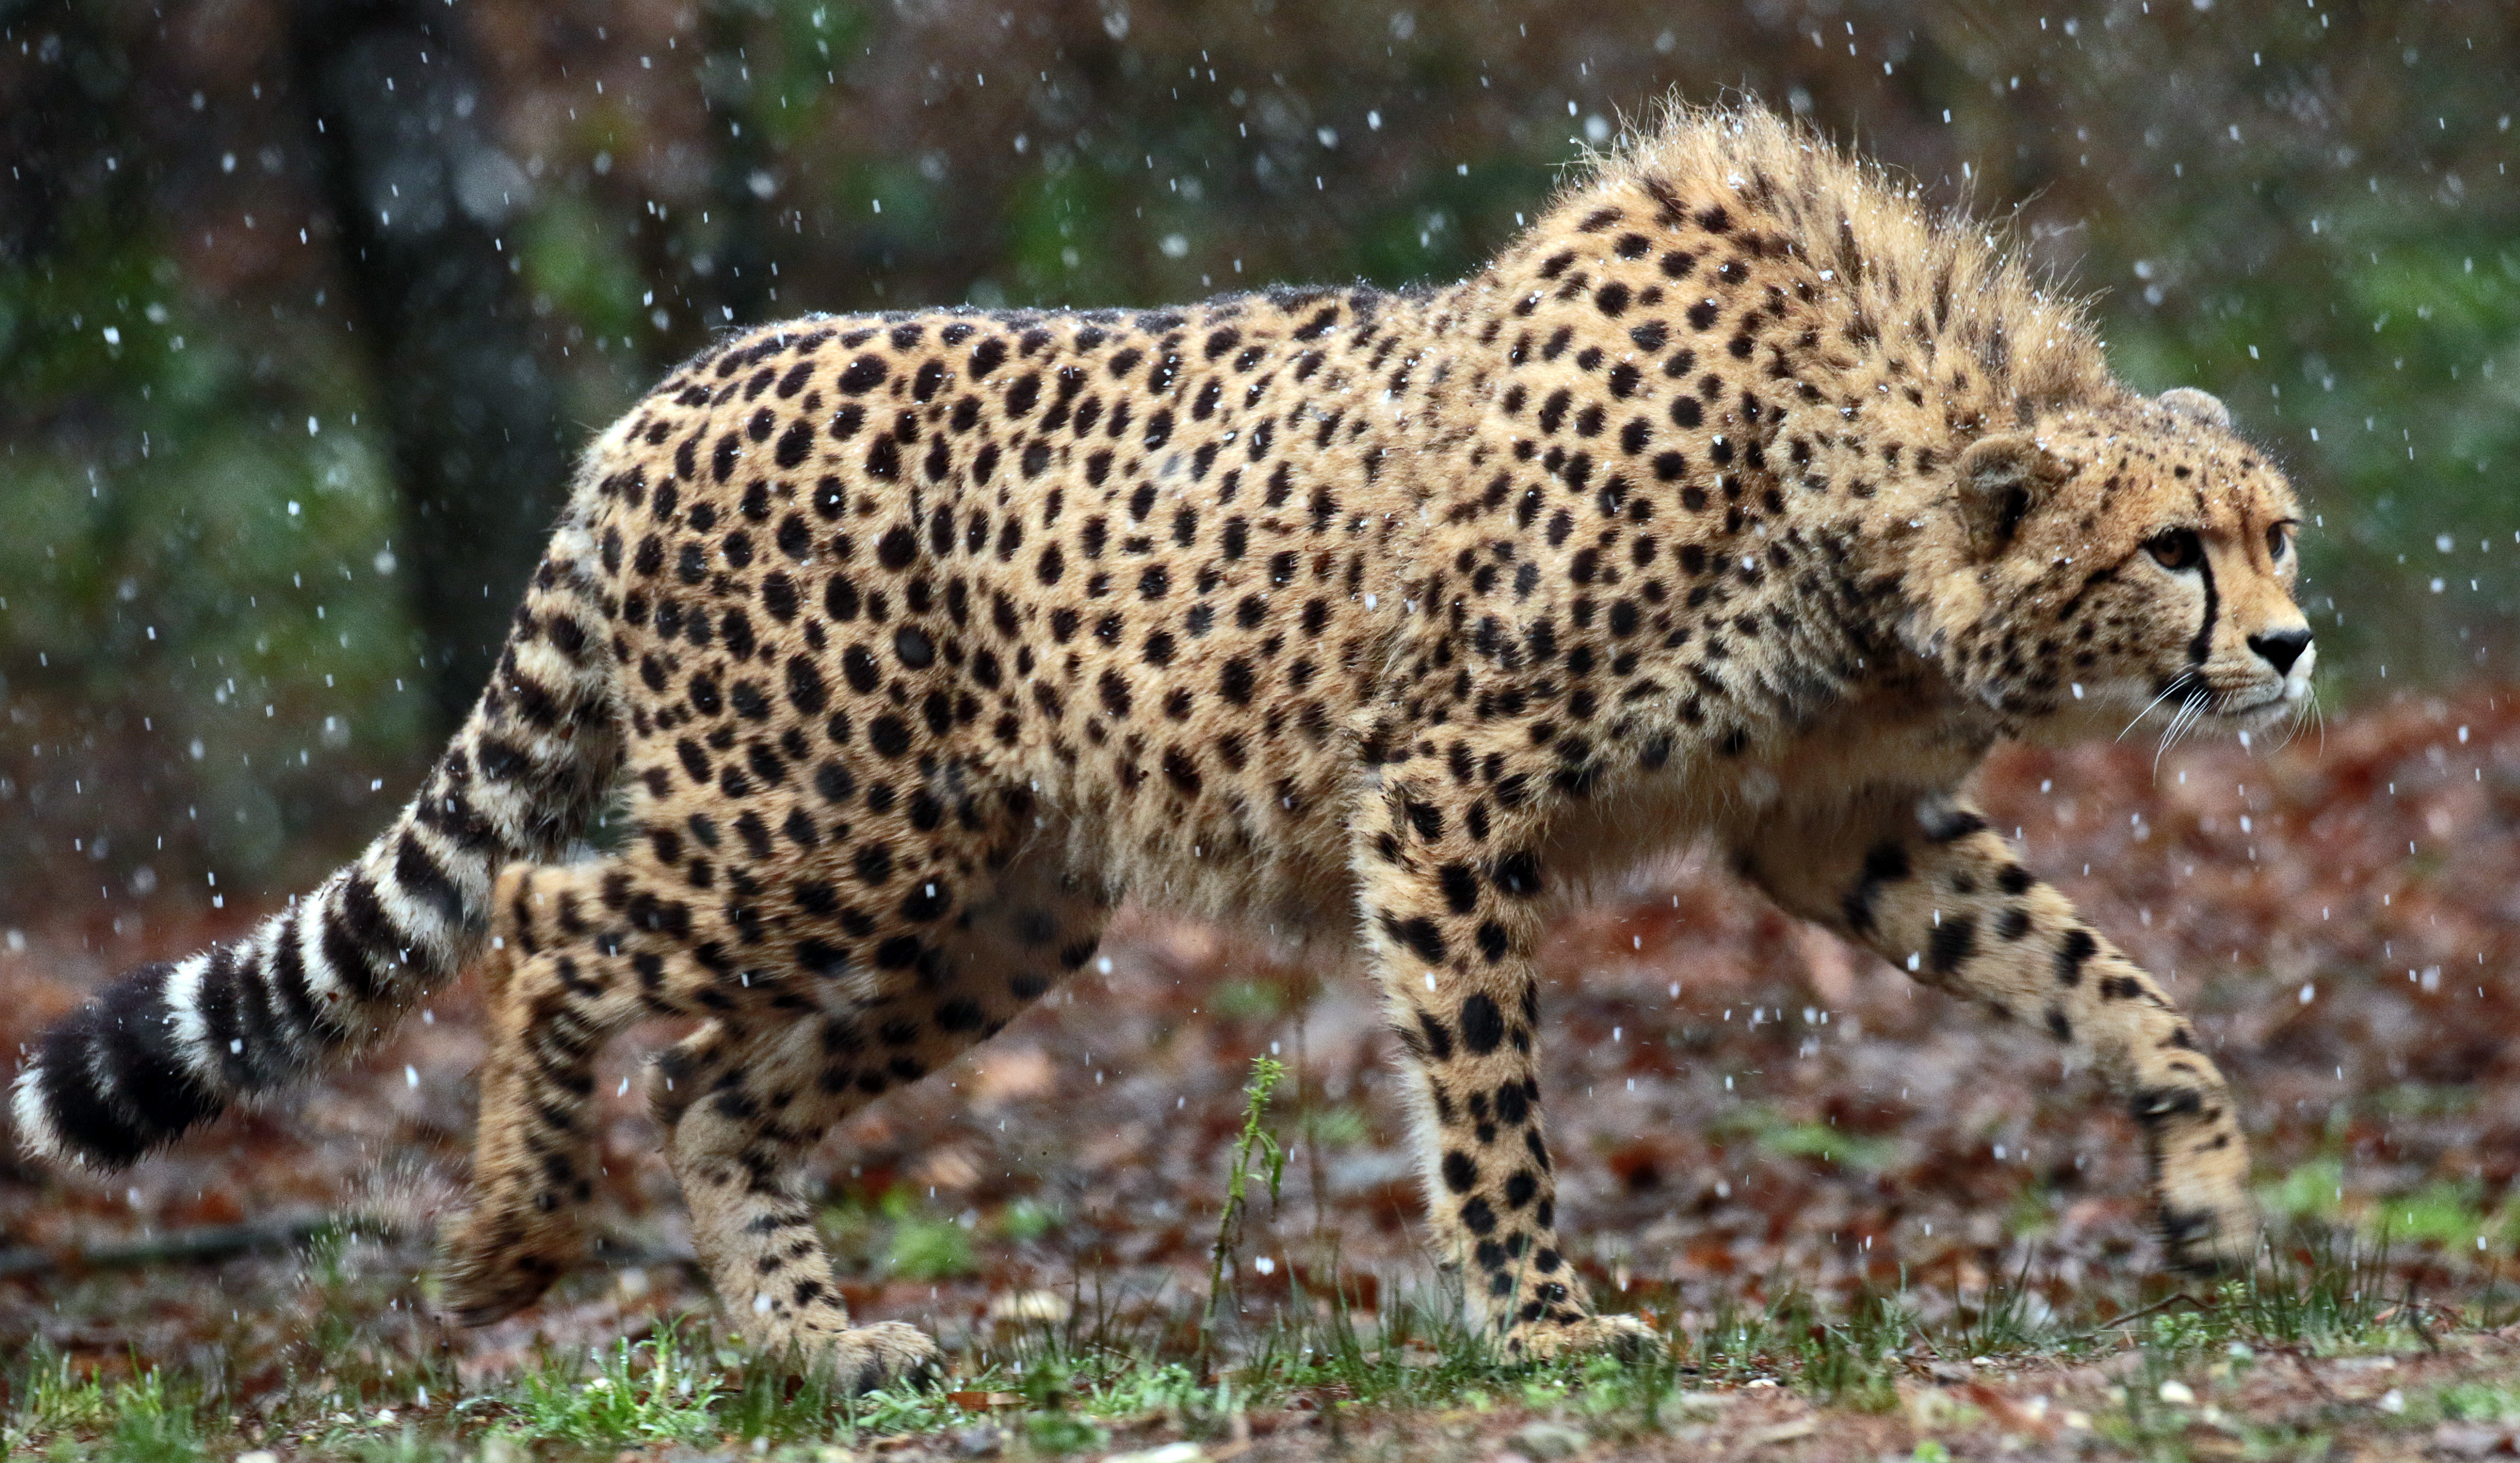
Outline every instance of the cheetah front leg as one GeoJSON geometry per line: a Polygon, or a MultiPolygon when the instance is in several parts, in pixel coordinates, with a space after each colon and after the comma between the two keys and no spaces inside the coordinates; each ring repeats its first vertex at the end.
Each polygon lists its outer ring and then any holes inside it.
{"type": "Polygon", "coordinates": [[[938,1346],[917,1327],[897,1321],[854,1325],[814,1222],[818,1206],[803,1184],[802,1161],[828,1127],[856,1103],[857,1094],[821,1080],[832,1069],[831,1022],[790,1020],[739,1041],[714,1021],[668,1052],[652,1078],[652,1105],[669,1129],[668,1160],[690,1210],[695,1246],[732,1321],[759,1354],[829,1369],[845,1388],[859,1394],[897,1380],[920,1381],[937,1370],[938,1346]]]}
{"type": "Polygon", "coordinates": [[[1471,1313],[1509,1356],[1538,1357],[1590,1348],[1634,1349],[1652,1334],[1632,1316],[1597,1316],[1557,1245],[1552,1161],[1545,1136],[1535,1052],[1542,872],[1528,820],[1503,810],[1478,788],[1392,779],[1358,809],[1353,856],[1370,948],[1386,994],[1388,1019],[1406,1053],[1404,1075],[1437,1254],[1461,1268],[1471,1313]]]}
{"type": "Polygon", "coordinates": [[[2092,1061],[2126,1098],[2144,1140],[2158,1222],[2173,1266],[2204,1272],[2247,1263],[2254,1251],[2257,1220],[2246,1194],[2247,1153],[2225,1079],[2198,1047],[2192,1027],[2151,977],[2083,921],[2066,897],[2029,873],[1975,808],[1937,794],[1882,789],[1846,807],[1809,814],[1768,829],[1742,850],[1744,871],[1787,907],[1868,946],[1930,985],[1963,995],[2006,1017],[2037,1024],[2092,1061]]]}

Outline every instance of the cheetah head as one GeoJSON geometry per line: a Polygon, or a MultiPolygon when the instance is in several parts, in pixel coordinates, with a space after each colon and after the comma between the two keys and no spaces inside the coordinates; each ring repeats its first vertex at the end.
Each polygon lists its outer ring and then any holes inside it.
{"type": "Polygon", "coordinates": [[[1949,487],[1961,531],[1968,623],[1945,641],[1945,663],[1973,695],[2035,736],[2121,735],[2147,723],[2165,742],[2191,728],[2246,733],[2307,709],[2316,656],[2308,621],[2296,603],[2298,504],[2284,477],[2233,432],[2224,404],[2202,391],[2180,389],[2153,399],[2066,408],[1974,441],[1954,462],[1949,487]]]}

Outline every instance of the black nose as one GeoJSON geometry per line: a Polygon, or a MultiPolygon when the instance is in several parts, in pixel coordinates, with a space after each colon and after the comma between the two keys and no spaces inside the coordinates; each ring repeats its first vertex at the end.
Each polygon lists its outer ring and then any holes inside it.
{"type": "Polygon", "coordinates": [[[2248,646],[2272,664],[2279,674],[2286,674],[2313,640],[2312,632],[2306,627],[2249,636],[2247,642],[2248,646]]]}

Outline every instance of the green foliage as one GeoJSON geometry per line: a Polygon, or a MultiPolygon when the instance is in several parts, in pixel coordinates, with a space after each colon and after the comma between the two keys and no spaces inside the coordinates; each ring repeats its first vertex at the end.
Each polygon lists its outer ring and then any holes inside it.
{"type": "MultiPolygon", "coordinates": [[[[147,763],[81,817],[83,850],[108,880],[146,892],[168,865],[262,869],[285,857],[294,838],[366,791],[343,774],[405,754],[422,709],[403,595],[390,549],[402,514],[373,424],[360,424],[359,368],[330,340],[291,352],[305,374],[275,381],[252,336],[235,332],[194,293],[149,232],[105,234],[100,228],[85,251],[0,271],[0,382],[16,382],[0,404],[0,429],[14,428],[0,496],[0,702],[105,708],[102,730],[144,751],[147,763]]],[[[13,839],[0,846],[0,882],[33,888],[72,850],[13,839]]]]}
{"type": "Polygon", "coordinates": [[[101,1454],[106,1463],[190,1463],[201,1454],[196,1399],[170,1385],[163,1373],[152,1369],[116,1388],[109,1408],[111,1423],[101,1454]]]}
{"type": "Polygon", "coordinates": [[[2520,452],[2520,255],[2504,234],[2430,210],[2350,206],[2331,214],[2304,200],[2302,213],[2260,222],[2279,231],[2285,267],[2217,281],[2213,294],[2175,314],[2135,309],[2132,294],[2108,299],[2108,334],[2123,374],[2143,389],[2205,382],[2230,401],[2247,432],[2275,445],[2319,519],[2301,540],[2314,622],[2329,658],[2369,678],[2383,660],[2403,675],[2459,676],[2491,663],[2479,634],[2507,617],[2520,581],[2509,555],[2520,546],[2503,482],[2520,452]]]}
{"type": "Polygon", "coordinates": [[[1371,1134],[1369,1121],[1362,1108],[1352,1102],[1315,1106],[1300,1115],[1299,1120],[1306,1137],[1326,1148],[1353,1147],[1366,1142],[1371,1134]]]}
{"type": "Polygon", "coordinates": [[[885,1262],[889,1274],[908,1280],[936,1281],[975,1272],[977,1268],[968,1232],[955,1220],[933,1218],[907,1212],[897,1215],[885,1262]]]}
{"type": "Polygon", "coordinates": [[[2321,1157],[2298,1166],[2275,1184],[2261,1189],[2258,1200],[2265,1211],[2296,1220],[2330,1219],[2340,1212],[2343,1199],[2343,1165],[2334,1157],[2321,1157]]]}
{"type": "Polygon", "coordinates": [[[1231,979],[1218,983],[1206,1003],[1218,1016],[1230,1020],[1263,1022],[1275,1019],[1285,1010],[1286,992],[1282,983],[1266,980],[1231,979]]]}
{"type": "Polygon", "coordinates": [[[1108,1433],[1084,1419],[1062,1411],[1033,1415],[1025,1420],[1023,1432],[1026,1441],[1033,1447],[1051,1456],[1059,1456],[1102,1445],[1107,1440],[1108,1433]]]}
{"type": "Polygon", "coordinates": [[[1270,1098],[1286,1074],[1282,1062],[1264,1056],[1252,1059],[1252,1080],[1246,1085],[1244,1122],[1236,1149],[1212,1252],[1210,1282],[1202,1327],[1203,1338],[1211,1331],[1243,1214],[1246,1183],[1255,1152],[1262,1158],[1268,1191],[1273,1207],[1279,1199],[1286,1158],[1285,1149],[1263,1124],[1270,1098]]]}
{"type": "Polygon", "coordinates": [[[2445,1421],[2490,1423],[2520,1423],[2520,1388],[2510,1384],[2469,1383],[2443,1389],[2434,1399],[2434,1409],[2445,1421]]]}
{"type": "Polygon", "coordinates": [[[2380,1201],[2367,1225],[2374,1233],[2405,1241],[2439,1244],[2458,1252],[2486,1248],[2478,1243],[2492,1229],[2501,1228],[2507,1246],[2509,1224],[2498,1226],[2483,1202],[2482,1183],[2473,1179],[2432,1181],[2410,1194],[2380,1201]]]}
{"type": "Polygon", "coordinates": [[[549,1440],[600,1446],[628,1446],[666,1442],[694,1442],[717,1436],[712,1404],[720,1388],[712,1368],[686,1352],[676,1332],[668,1328],[649,1343],[616,1342],[591,1369],[582,1357],[545,1354],[519,1375],[511,1395],[498,1405],[494,1432],[528,1443],[549,1440]]]}
{"type": "Polygon", "coordinates": [[[610,337],[634,336],[652,328],[643,299],[644,287],[628,240],[610,217],[586,196],[563,192],[530,214],[518,245],[526,282],[540,299],[571,316],[593,334],[610,337]]]}
{"type": "Polygon", "coordinates": [[[939,1218],[920,1211],[920,1205],[907,1188],[896,1188],[883,1199],[884,1217],[892,1221],[892,1237],[884,1248],[884,1271],[905,1280],[937,1281],[974,1272],[978,1265],[970,1253],[970,1231],[949,1218],[939,1218]]]}
{"type": "Polygon", "coordinates": [[[1066,1222],[1067,1216],[1062,1207],[1054,1202],[1027,1197],[1007,1204],[997,1216],[997,1229],[1004,1238],[1016,1243],[1025,1243],[1043,1239],[1056,1231],[1066,1222]]]}
{"type": "Polygon", "coordinates": [[[48,1341],[39,1340],[25,1352],[23,1370],[10,1377],[13,1394],[22,1399],[10,1420],[12,1434],[39,1434],[90,1427],[108,1415],[108,1390],[98,1374],[74,1372],[68,1355],[59,1352],[48,1341]]]}
{"type": "Polygon", "coordinates": [[[1770,1154],[1865,1170],[1879,1170],[1897,1160],[1898,1149],[1895,1140],[1852,1133],[1825,1122],[1789,1120],[1765,1104],[1747,1103],[1729,1111],[1719,1120],[1718,1128],[1728,1139],[1746,1138],[1770,1154]]]}
{"type": "MultiPolygon", "coordinates": [[[[1660,1349],[1631,1360],[1598,1355],[1517,1366],[1462,1324],[1458,1292],[1393,1289],[1370,1322],[1335,1303],[1286,1305],[1206,1365],[1186,1352],[1195,1315],[1095,1312],[970,1342],[953,1389],[1020,1397],[991,1419],[1038,1455],[1107,1447],[1115,1432],[1154,1419],[1193,1440],[1227,1438],[1238,1413],[1334,1397],[1340,1407],[1433,1414],[1518,1405],[1584,1440],[1626,1440],[1722,1418],[1722,1389],[1758,1381],[1785,1384],[1826,1407],[1892,1407],[1896,1383],[1925,1359],[1990,1356],[2002,1363],[2097,1360],[2130,1349],[2124,1408],[2093,1420],[2104,1436],[2148,1448],[2176,1441],[2216,1385],[2238,1382],[2271,1347],[2316,1355],[2415,1348],[2414,1334],[2376,1318],[2390,1307],[2376,1252],[2346,1246],[2274,1256],[2257,1276],[2091,1329],[2068,1316],[2033,1316],[2027,1276],[1927,1316],[1940,1298],[1902,1290],[1862,1291],[1842,1305],[1782,1286],[1759,1302],[1735,1294],[1660,1349]]],[[[828,1373],[803,1377],[708,1344],[698,1325],[665,1323],[650,1338],[587,1352],[541,1353],[518,1371],[451,1403],[395,1402],[402,1415],[384,1420],[355,1395],[296,1387],[268,1403],[267,1424],[305,1443],[284,1453],[395,1460],[459,1456],[574,1463],[637,1451],[834,1445],[863,1450],[876,1439],[965,1430],[976,1419],[941,1392],[899,1390],[849,1397],[828,1373]]],[[[0,1426],[8,1455],[169,1459],[243,1452],[215,1387],[149,1372],[121,1382],[96,1380],[41,1347],[0,1362],[12,1403],[0,1426]]],[[[2412,1418],[2492,1423],[2520,1412],[2508,1381],[2490,1376],[2409,1399],[2412,1418]]],[[[2303,1435],[2260,1428],[2250,1434],[2263,1456],[2302,1456],[2303,1435]]]]}

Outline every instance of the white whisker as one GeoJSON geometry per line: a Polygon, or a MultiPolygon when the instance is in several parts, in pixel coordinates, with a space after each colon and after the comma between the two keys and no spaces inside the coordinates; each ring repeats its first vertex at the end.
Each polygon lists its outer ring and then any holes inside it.
{"type": "Polygon", "coordinates": [[[2157,747],[2153,769],[2157,778],[2161,758],[2189,730],[2199,723],[2211,704],[2212,696],[2201,690],[2193,690],[2182,702],[2165,730],[2157,747]]]}
{"type": "Polygon", "coordinates": [[[2156,708],[2166,699],[2181,692],[2189,675],[2183,668],[2178,675],[2174,676],[2161,692],[2130,720],[2115,739],[2121,741],[2156,708]]]}

